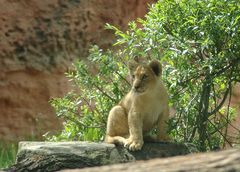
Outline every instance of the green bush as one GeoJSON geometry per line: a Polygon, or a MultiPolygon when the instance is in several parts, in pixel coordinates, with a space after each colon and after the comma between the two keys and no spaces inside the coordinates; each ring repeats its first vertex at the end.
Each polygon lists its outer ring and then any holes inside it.
{"type": "Polygon", "coordinates": [[[108,114],[112,106],[118,102],[124,95],[129,88],[130,84],[125,78],[127,71],[126,64],[123,62],[127,60],[120,57],[122,56],[110,51],[103,53],[97,46],[93,46],[89,53],[88,62],[84,61],[79,61],[74,64],[74,70],[70,71],[67,75],[72,83],[76,86],[76,90],[69,93],[63,98],[55,98],[50,102],[56,111],[57,116],[62,118],[65,120],[64,129],[60,135],[54,136],[47,139],[58,141],[56,140],[85,140],[96,141],[103,140],[103,136],[105,132],[106,122],[108,114]]]}
{"type": "Polygon", "coordinates": [[[95,46],[89,51],[88,61],[79,61],[74,64],[75,69],[67,74],[70,79],[80,91],[76,90],[68,94],[63,98],[52,99],[51,103],[56,110],[57,115],[65,120],[64,130],[60,134],[49,138],[52,140],[90,140],[95,141],[102,140],[104,135],[107,117],[108,113],[112,106],[118,102],[121,98],[129,89],[129,83],[126,78],[127,74],[126,62],[136,56],[140,56],[149,59],[159,59],[164,65],[164,69],[163,78],[168,88],[170,99],[170,106],[176,109],[175,117],[169,121],[170,134],[175,141],[195,143],[201,151],[203,151],[220,147],[227,143],[231,144],[226,134],[228,126],[236,114],[235,110],[230,105],[232,86],[240,81],[240,27],[240,2],[236,0],[161,0],[151,7],[149,12],[144,19],[140,19],[136,22],[129,23],[129,29],[124,32],[113,26],[107,24],[107,29],[113,30],[118,38],[114,45],[116,50],[109,50],[105,52],[95,46]]]}

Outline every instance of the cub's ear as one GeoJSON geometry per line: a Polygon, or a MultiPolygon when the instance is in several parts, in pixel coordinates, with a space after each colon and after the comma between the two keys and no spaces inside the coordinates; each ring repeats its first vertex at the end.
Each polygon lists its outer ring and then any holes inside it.
{"type": "Polygon", "coordinates": [[[138,64],[135,60],[130,60],[128,63],[128,67],[131,75],[132,74],[133,74],[138,65],[138,64]]]}
{"type": "Polygon", "coordinates": [[[152,60],[149,64],[149,66],[156,75],[156,76],[160,76],[162,73],[162,66],[159,61],[155,60],[152,60]]]}

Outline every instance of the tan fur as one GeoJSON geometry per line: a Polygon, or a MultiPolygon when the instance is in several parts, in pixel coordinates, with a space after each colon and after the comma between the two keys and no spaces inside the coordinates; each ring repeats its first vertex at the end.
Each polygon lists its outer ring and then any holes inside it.
{"type": "Polygon", "coordinates": [[[130,73],[132,76],[132,88],[128,94],[120,101],[118,105],[114,106],[111,110],[108,117],[107,128],[105,142],[110,143],[121,144],[133,151],[141,149],[143,145],[144,141],[143,136],[148,132],[156,126],[157,132],[157,136],[153,139],[156,141],[165,141],[169,140],[166,130],[167,129],[166,122],[169,118],[168,95],[163,83],[161,79],[161,66],[158,61],[154,60],[147,65],[137,63],[136,61],[130,61],[129,64],[130,73]]]}

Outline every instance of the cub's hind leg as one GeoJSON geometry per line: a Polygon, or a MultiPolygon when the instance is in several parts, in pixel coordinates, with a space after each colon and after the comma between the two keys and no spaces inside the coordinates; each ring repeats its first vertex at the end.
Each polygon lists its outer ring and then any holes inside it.
{"type": "Polygon", "coordinates": [[[107,129],[106,133],[105,142],[110,143],[118,144],[122,145],[126,144],[126,138],[129,137],[129,129],[127,115],[123,107],[119,105],[113,107],[110,112],[108,118],[107,125],[107,129]]]}

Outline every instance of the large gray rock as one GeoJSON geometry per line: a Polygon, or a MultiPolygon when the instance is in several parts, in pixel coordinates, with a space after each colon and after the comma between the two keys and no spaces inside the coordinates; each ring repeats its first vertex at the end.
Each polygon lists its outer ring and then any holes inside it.
{"type": "Polygon", "coordinates": [[[124,172],[181,172],[240,172],[240,149],[228,149],[230,150],[225,150],[217,152],[213,152],[193,154],[184,156],[180,156],[167,158],[161,158],[146,161],[142,161],[134,163],[130,163],[111,165],[99,167],[86,168],[82,169],[66,170],[60,172],[124,172]]]}
{"type": "Polygon", "coordinates": [[[183,144],[169,143],[146,143],[141,151],[134,152],[130,152],[126,149],[122,147],[111,144],[101,143],[79,142],[19,142],[19,150],[17,156],[16,164],[9,169],[9,171],[31,171],[35,172],[37,171],[41,172],[42,171],[46,172],[55,171],[63,169],[71,169],[89,167],[106,165],[119,163],[132,162],[138,160],[145,160],[160,157],[165,157],[188,154],[195,150],[193,146],[183,144]]]}

